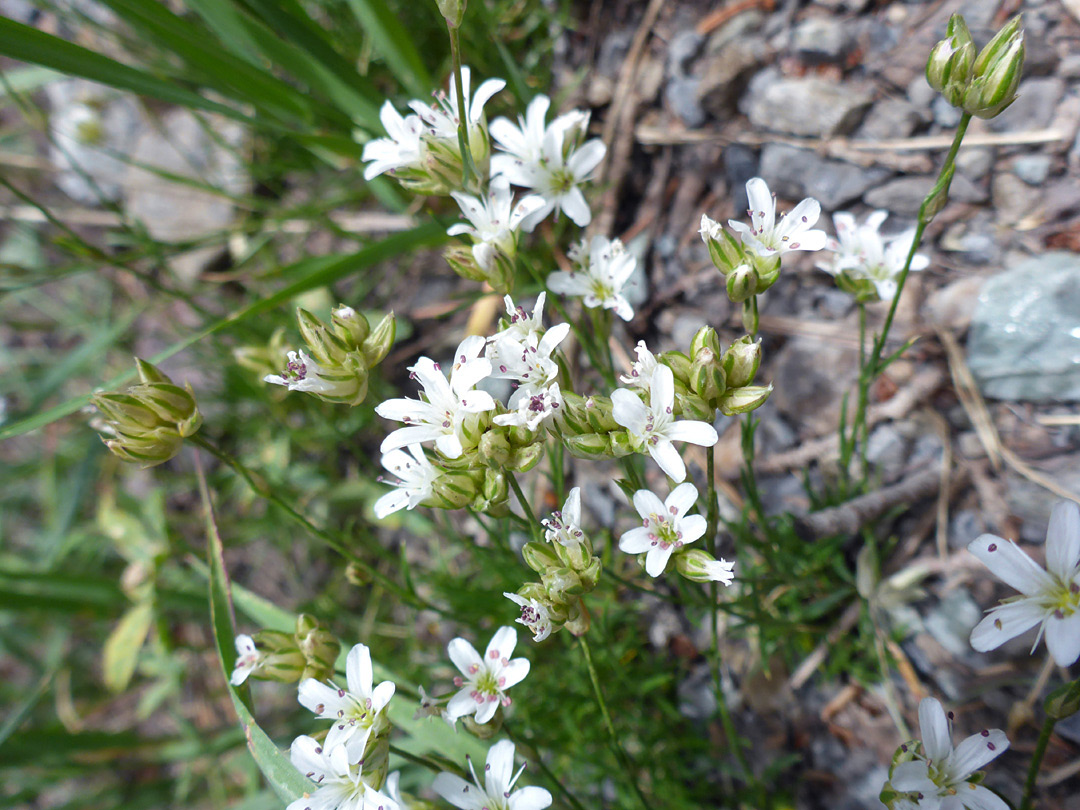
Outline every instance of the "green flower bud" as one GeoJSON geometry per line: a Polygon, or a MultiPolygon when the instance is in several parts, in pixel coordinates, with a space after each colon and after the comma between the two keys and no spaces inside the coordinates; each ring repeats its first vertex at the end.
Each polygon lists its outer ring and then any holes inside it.
{"type": "Polygon", "coordinates": [[[540,572],[542,581],[550,598],[554,601],[564,603],[570,601],[570,597],[578,596],[585,592],[581,579],[577,573],[568,567],[552,567],[540,572]]]}
{"type": "Polygon", "coordinates": [[[738,303],[748,300],[758,292],[758,282],[757,275],[749,264],[743,264],[736,268],[727,276],[726,285],[728,296],[733,302],[738,303]]]}
{"type": "Polygon", "coordinates": [[[592,432],[588,422],[587,404],[585,398],[572,392],[564,392],[562,394],[563,400],[562,405],[556,413],[556,423],[559,427],[561,433],[583,434],[592,432]]]}
{"type": "MultiPolygon", "coordinates": [[[[973,73],[976,77],[986,75],[993,67],[997,63],[1003,60],[1007,52],[1017,41],[1022,43],[1024,31],[1021,27],[1022,20],[1020,14],[1011,19],[995,35],[979,53],[973,64],[973,73]]],[[[970,34],[967,38],[970,42],[970,34]]]]}
{"type": "Polygon", "coordinates": [[[635,444],[628,432],[624,430],[609,434],[610,438],[611,454],[618,459],[635,453],[640,449],[635,444]]]}
{"type": "Polygon", "coordinates": [[[263,345],[252,345],[236,348],[233,353],[235,361],[242,367],[255,373],[260,380],[268,375],[276,374],[280,368],[280,359],[287,354],[288,347],[285,340],[285,331],[283,327],[276,328],[267,343],[263,345]]]}
{"type": "Polygon", "coordinates": [[[966,24],[960,15],[954,13],[949,21],[945,38],[937,43],[932,50],[926,66],[926,78],[931,87],[941,93],[951,105],[960,106],[970,78],[975,60],[975,48],[966,24]]]}
{"type": "Polygon", "coordinates": [[[545,446],[543,442],[538,441],[530,445],[515,449],[508,468],[515,472],[526,472],[532,469],[540,460],[544,456],[545,450],[545,446]]]}
{"type": "Polygon", "coordinates": [[[691,358],[695,358],[698,354],[704,350],[710,351],[714,357],[720,356],[721,351],[719,338],[714,328],[710,326],[702,326],[694,336],[691,341],[689,354],[691,358]]]}
{"type": "Polygon", "coordinates": [[[964,96],[963,108],[974,116],[985,119],[996,117],[1016,100],[1016,93],[1021,77],[1025,53],[1023,38],[1023,32],[1019,31],[1009,43],[1007,49],[988,64],[984,73],[976,76],[969,86],[964,96]]]}
{"type": "Polygon", "coordinates": [[[559,568],[562,564],[555,550],[551,545],[535,542],[528,542],[522,548],[522,553],[525,563],[533,570],[540,574],[551,568],[559,568]]]}
{"type": "Polygon", "coordinates": [[[609,432],[621,429],[619,425],[613,416],[613,406],[610,398],[602,396],[589,396],[585,402],[585,412],[588,425],[596,432],[609,432]]]}
{"type": "Polygon", "coordinates": [[[364,780],[368,785],[376,790],[382,790],[389,772],[389,723],[385,720],[386,712],[381,712],[369,735],[360,759],[363,764],[363,774],[364,780]]]}
{"type": "Polygon", "coordinates": [[[729,389],[719,403],[719,409],[725,415],[730,416],[749,412],[763,404],[768,398],[772,391],[772,385],[764,386],[747,386],[729,389]]]}
{"type": "Polygon", "coordinates": [[[491,512],[494,508],[506,505],[509,495],[509,486],[506,476],[501,472],[489,468],[485,469],[481,495],[482,499],[474,504],[478,510],[487,513],[491,512]]]}
{"type": "MultiPolygon", "coordinates": [[[[920,219],[928,223],[934,219],[947,203],[949,198],[949,191],[955,171],[955,163],[951,163],[941,175],[920,207],[920,219]]],[[[875,297],[878,295],[875,288],[875,297]]]]}
{"type": "Polygon", "coordinates": [[[312,678],[319,680],[325,680],[331,675],[341,647],[340,642],[312,616],[308,614],[300,614],[297,619],[295,638],[298,648],[305,658],[305,665],[301,679],[312,678]]]}
{"type": "Polygon", "coordinates": [[[396,336],[396,320],[393,310],[385,315],[381,321],[374,327],[360,345],[361,351],[369,368],[378,365],[386,357],[394,343],[396,336]]]}
{"type": "Polygon", "coordinates": [[[296,312],[299,330],[311,356],[322,366],[329,366],[338,364],[343,360],[349,351],[349,345],[334,333],[321,321],[309,312],[298,307],[296,312]]]}
{"type": "Polygon", "coordinates": [[[299,649],[294,635],[272,630],[260,630],[251,637],[260,655],[260,663],[252,672],[251,677],[285,683],[294,683],[301,680],[307,665],[304,655],[299,649]]]}
{"type": "Polygon", "coordinates": [[[465,508],[477,498],[480,490],[479,475],[473,471],[453,470],[442,470],[432,486],[432,495],[424,501],[424,505],[453,510],[465,508]]]}
{"type": "Polygon", "coordinates": [[[572,606],[568,616],[563,625],[567,631],[576,637],[580,637],[584,635],[588,632],[591,622],[589,614],[585,608],[582,600],[578,599],[572,606]]]}
{"type": "Polygon", "coordinates": [[[462,21],[467,5],[467,0],[436,0],[440,12],[445,19],[448,25],[452,28],[458,28],[462,21]]]}
{"type": "Polygon", "coordinates": [[[708,249],[712,262],[719,272],[726,278],[736,269],[747,262],[746,252],[740,240],[736,238],[719,223],[704,215],[702,215],[700,234],[708,249]]]}
{"type": "Polygon", "coordinates": [[[1067,718],[1080,711],[1080,681],[1074,681],[1054,690],[1046,699],[1044,703],[1044,709],[1048,717],[1058,720],[1067,718]]]}
{"type": "Polygon", "coordinates": [[[746,335],[732,343],[723,355],[721,363],[724,370],[727,385],[733,388],[746,386],[753,382],[761,360],[761,342],[746,335]]]}
{"type": "Polygon", "coordinates": [[[719,561],[704,549],[692,548],[682,550],[675,555],[675,562],[678,573],[689,580],[700,583],[719,581],[729,585],[732,575],[730,565],[719,561]]]}
{"type": "Polygon", "coordinates": [[[331,311],[331,322],[335,333],[346,346],[353,347],[360,346],[371,332],[370,324],[365,316],[347,305],[340,304],[331,311]]]}
{"type": "Polygon", "coordinates": [[[586,434],[572,435],[563,437],[564,444],[572,455],[578,458],[594,460],[612,457],[613,453],[611,439],[608,434],[584,433],[586,434]]]}
{"type": "Polygon", "coordinates": [[[676,414],[694,420],[711,422],[715,417],[716,406],[711,405],[699,396],[690,393],[684,394],[677,392],[675,397],[676,409],[676,414]]]}
{"type": "Polygon", "coordinates": [[[749,257],[751,265],[757,277],[757,294],[764,292],[778,280],[781,268],[781,258],[779,254],[771,256],[762,256],[756,253],[751,253],[749,257]]]}
{"type": "Polygon", "coordinates": [[[512,450],[506,430],[494,427],[482,434],[477,450],[480,457],[484,462],[493,467],[505,467],[511,456],[512,450]]]}
{"type": "Polygon", "coordinates": [[[471,247],[460,244],[450,246],[444,251],[443,258],[457,275],[469,280],[480,282],[486,281],[486,275],[475,260],[471,247]]]}
{"type": "Polygon", "coordinates": [[[105,418],[105,425],[102,429],[102,439],[110,451],[125,461],[142,464],[145,468],[172,459],[179,451],[185,438],[194,434],[201,425],[202,420],[190,386],[181,389],[152,365],[137,358],[136,363],[141,383],[127,389],[125,393],[107,392],[95,394],[91,400],[105,418]]]}
{"type": "Polygon", "coordinates": [[[592,557],[584,567],[576,569],[583,584],[586,591],[590,591],[597,586],[602,570],[602,565],[599,557],[592,557]]]}
{"type": "Polygon", "coordinates": [[[479,739],[484,740],[492,738],[500,732],[502,728],[504,717],[501,705],[497,710],[493,718],[484,724],[477,724],[473,715],[465,715],[461,720],[465,729],[479,739]]]}
{"type": "Polygon", "coordinates": [[[677,351],[670,351],[660,354],[657,358],[657,360],[672,369],[674,379],[677,387],[681,384],[683,388],[688,389],[690,384],[691,364],[690,358],[686,355],[677,351]]]}

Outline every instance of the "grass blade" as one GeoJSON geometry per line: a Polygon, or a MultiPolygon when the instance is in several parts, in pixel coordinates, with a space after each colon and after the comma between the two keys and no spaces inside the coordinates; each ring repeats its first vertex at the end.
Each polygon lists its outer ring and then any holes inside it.
{"type": "Polygon", "coordinates": [[[384,60],[402,86],[415,96],[423,97],[432,89],[432,80],[409,34],[384,0],[348,0],[354,14],[369,36],[373,48],[384,60]]]}

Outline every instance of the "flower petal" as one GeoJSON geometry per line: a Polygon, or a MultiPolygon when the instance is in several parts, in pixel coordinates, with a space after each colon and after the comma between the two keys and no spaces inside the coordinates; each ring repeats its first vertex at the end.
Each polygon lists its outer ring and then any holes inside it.
{"type": "Polygon", "coordinates": [[[483,704],[477,704],[475,715],[475,722],[481,725],[485,724],[493,718],[501,702],[497,699],[490,699],[495,696],[489,696],[483,704]]]}
{"type": "Polygon", "coordinates": [[[1004,732],[997,729],[991,729],[972,735],[961,742],[947,759],[943,767],[948,773],[952,784],[962,781],[1008,749],[1009,742],[1004,732]]]}
{"type": "Polygon", "coordinates": [[[614,391],[611,396],[612,406],[612,416],[616,422],[626,428],[637,437],[641,437],[645,430],[649,414],[649,409],[634,392],[627,389],[619,388],[614,391]]]}
{"type": "Polygon", "coordinates": [[[620,536],[618,547],[624,552],[630,554],[637,554],[646,552],[652,547],[653,541],[650,537],[650,532],[649,528],[643,527],[637,527],[626,532],[620,536]]]}
{"type": "Polygon", "coordinates": [[[652,515],[663,515],[667,514],[665,503],[656,495],[649,490],[637,490],[633,496],[633,504],[639,515],[644,519],[648,518],[652,515]]]}
{"type": "Polygon", "coordinates": [[[927,794],[937,794],[937,788],[929,777],[928,768],[925,762],[917,760],[898,764],[894,769],[889,781],[893,788],[901,792],[920,791],[927,794]]]}
{"type": "Polygon", "coordinates": [[[1057,664],[1062,667],[1069,667],[1080,658],[1080,610],[1075,610],[1071,615],[1059,618],[1056,612],[1050,616],[1045,625],[1047,647],[1057,664]]]}
{"type": "Polygon", "coordinates": [[[301,682],[298,689],[298,699],[300,704],[320,717],[329,718],[336,717],[339,709],[347,708],[349,704],[347,699],[339,695],[339,691],[313,678],[308,678],[301,682]]]}
{"type": "Polygon", "coordinates": [[[482,666],[482,658],[473,646],[466,640],[462,638],[455,638],[449,643],[447,648],[448,656],[461,673],[467,677],[472,677],[473,673],[469,669],[482,666]]]}
{"type": "Polygon", "coordinates": [[[682,533],[681,541],[685,545],[694,542],[703,536],[707,529],[707,521],[705,517],[701,515],[690,515],[682,520],[679,525],[682,533]]]}
{"type": "Polygon", "coordinates": [[[705,447],[712,447],[718,442],[719,437],[714,427],[706,422],[691,420],[681,420],[673,423],[667,428],[665,432],[668,438],[673,441],[681,441],[705,447]]]}
{"type": "Polygon", "coordinates": [[[508,810],[543,810],[552,804],[552,795],[545,789],[534,786],[527,786],[516,790],[508,799],[508,810]]]}
{"type": "Polygon", "coordinates": [[[673,551],[673,546],[669,545],[666,548],[659,544],[650,549],[646,556],[646,572],[652,577],[657,577],[664,571],[673,551]]]}
{"type": "Polygon", "coordinates": [[[436,776],[431,786],[436,793],[448,802],[461,810],[479,810],[486,798],[473,785],[456,775],[442,771],[436,776]]]}
{"type": "Polygon", "coordinates": [[[486,648],[485,655],[485,660],[509,659],[514,651],[517,641],[517,630],[510,626],[503,626],[498,629],[486,648]]]}
{"type": "Polygon", "coordinates": [[[1047,570],[1067,582],[1072,579],[1080,562],[1080,505],[1071,501],[1062,501],[1055,504],[1050,515],[1046,541],[1047,570]]]}
{"type": "Polygon", "coordinates": [[[927,756],[931,760],[937,762],[944,760],[953,750],[949,726],[946,714],[940,702],[930,696],[920,701],[919,710],[919,719],[923,745],[927,756]]]}
{"type": "Polygon", "coordinates": [[[485,788],[487,793],[492,797],[505,796],[509,791],[514,768],[515,745],[512,741],[507,739],[497,743],[489,749],[486,759],[486,769],[485,788]]]}
{"type": "Polygon", "coordinates": [[[1007,641],[1025,632],[1046,618],[1048,612],[1034,599],[1021,599],[994,607],[972,631],[970,640],[973,648],[979,652],[986,652],[995,649],[1007,641]]]}
{"type": "Polygon", "coordinates": [[[957,797],[965,808],[972,810],[1010,810],[1009,805],[995,793],[982,785],[966,783],[961,786],[957,786],[957,797]]]}
{"type": "Polygon", "coordinates": [[[681,482],[685,480],[686,470],[682,457],[671,442],[665,438],[657,437],[656,441],[648,445],[648,452],[665,473],[675,482],[681,482]]]}
{"type": "Polygon", "coordinates": [[[367,697],[371,694],[373,682],[373,674],[369,647],[363,644],[356,644],[349,652],[346,663],[346,678],[349,691],[355,695],[367,697]]]}
{"type": "Polygon", "coordinates": [[[985,533],[968,545],[968,550],[976,556],[997,577],[1025,595],[1032,595],[1052,585],[1053,581],[1048,574],[1013,542],[985,533]]]}
{"type": "Polygon", "coordinates": [[[684,515],[692,508],[696,501],[699,493],[693,483],[686,482],[675,488],[669,495],[664,504],[668,512],[674,507],[674,515],[684,515]]]}
{"type": "Polygon", "coordinates": [[[476,712],[478,705],[477,701],[471,694],[472,689],[471,686],[467,686],[454,695],[448,702],[445,709],[447,717],[452,721],[476,712]]]}

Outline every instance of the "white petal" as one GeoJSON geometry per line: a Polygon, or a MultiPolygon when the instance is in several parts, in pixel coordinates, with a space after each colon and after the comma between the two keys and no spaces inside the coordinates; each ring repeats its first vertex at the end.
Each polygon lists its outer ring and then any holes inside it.
{"type": "Polygon", "coordinates": [[[1059,619],[1056,613],[1051,615],[1045,626],[1047,647],[1058,666],[1067,667],[1075,663],[1080,656],[1080,609],[1068,616],[1059,619]]]}
{"type": "Polygon", "coordinates": [[[674,404],[674,389],[673,372],[669,366],[662,364],[658,364],[653,373],[650,385],[650,408],[656,415],[665,411],[669,413],[674,404]]]}
{"type": "Polygon", "coordinates": [[[634,435],[640,437],[644,432],[649,414],[649,409],[634,392],[627,389],[618,388],[611,395],[612,407],[612,416],[616,422],[626,428],[634,435]]]}
{"type": "Polygon", "coordinates": [[[1041,607],[1036,599],[1019,599],[1021,600],[1000,605],[989,612],[972,631],[970,642],[977,652],[985,652],[995,649],[1007,641],[1025,632],[1046,618],[1047,612],[1045,608],[1041,607]]]}
{"type": "Polygon", "coordinates": [[[580,188],[573,185],[558,201],[559,206],[574,223],[580,227],[587,227],[591,221],[591,211],[580,188]]]}
{"type": "Polygon", "coordinates": [[[649,490],[637,490],[633,496],[633,503],[639,515],[643,518],[647,518],[652,514],[663,515],[667,514],[665,503],[657,496],[649,490]]]}
{"type": "Polygon", "coordinates": [[[501,688],[505,690],[510,688],[518,683],[526,677],[530,671],[531,665],[527,659],[522,658],[513,659],[502,669],[501,676],[504,681],[501,688]]]}
{"type": "Polygon", "coordinates": [[[1062,501],[1055,504],[1050,516],[1046,542],[1047,570],[1065,581],[1071,580],[1080,561],[1080,506],[1071,501],[1062,501]]]}
{"type": "Polygon", "coordinates": [[[604,158],[607,149],[601,139],[592,139],[584,144],[570,156],[567,162],[567,166],[579,182],[585,180],[604,158]]]}
{"type": "Polygon", "coordinates": [[[930,696],[920,701],[919,710],[919,719],[923,745],[928,758],[936,762],[943,760],[952,750],[950,731],[946,714],[940,702],[930,696]]]}
{"type": "Polygon", "coordinates": [[[793,233],[798,233],[804,230],[809,230],[816,223],[820,216],[821,207],[817,200],[809,197],[800,201],[790,213],[785,217],[785,225],[788,225],[789,231],[793,233]]]}
{"type": "Polygon", "coordinates": [[[962,741],[947,760],[944,766],[954,783],[965,779],[1008,749],[1009,742],[1004,732],[996,728],[975,734],[962,741]]]}
{"type": "Polygon", "coordinates": [[[470,693],[472,691],[471,684],[467,686],[454,695],[448,702],[445,709],[446,715],[450,720],[455,720],[467,715],[475,713],[479,705],[470,693]]]}
{"type": "Polygon", "coordinates": [[[703,536],[707,530],[707,521],[705,517],[701,515],[690,515],[682,520],[679,525],[683,536],[681,539],[684,545],[694,542],[703,536]]]}
{"type": "Polygon", "coordinates": [[[471,667],[479,667],[482,663],[481,656],[469,642],[462,638],[454,638],[448,645],[447,651],[451,660],[463,675],[469,678],[473,676],[469,671],[471,667]]]}
{"type": "Polygon", "coordinates": [[[502,626],[497,631],[487,646],[485,653],[485,660],[509,659],[514,651],[517,641],[517,632],[512,626],[502,626]]]}
{"type": "Polygon", "coordinates": [[[396,690],[395,684],[390,681],[383,681],[373,689],[371,694],[372,710],[376,714],[384,708],[390,701],[394,695],[396,690]]]}
{"type": "Polygon", "coordinates": [[[384,519],[389,515],[408,507],[410,502],[410,495],[404,488],[396,488],[382,496],[375,502],[373,509],[375,516],[378,520],[384,519]]]}
{"type": "Polygon", "coordinates": [[[534,786],[528,786],[519,789],[510,796],[508,802],[508,810],[543,810],[552,804],[552,795],[545,789],[534,786]]]}
{"type": "Polygon", "coordinates": [[[665,431],[668,438],[674,441],[681,441],[705,447],[712,447],[717,443],[719,438],[715,429],[709,424],[701,421],[687,420],[680,420],[669,425],[665,431]]]}
{"type": "Polygon", "coordinates": [[[503,89],[506,85],[505,80],[499,79],[489,79],[478,87],[472,99],[471,108],[469,112],[471,122],[475,123],[480,120],[484,106],[491,97],[503,89]]]}
{"type": "Polygon", "coordinates": [[[483,725],[490,721],[494,716],[501,702],[497,699],[485,699],[484,704],[478,704],[475,713],[475,719],[476,723],[483,725]]]}
{"type": "Polygon", "coordinates": [[[450,803],[461,810],[479,810],[485,797],[480,794],[476,787],[458,776],[447,772],[443,772],[437,775],[432,783],[431,787],[437,794],[450,803]]]}
{"type": "Polygon", "coordinates": [[[373,683],[373,674],[369,647],[362,644],[356,644],[349,652],[346,663],[346,678],[349,691],[358,696],[370,696],[373,683]]]}
{"type": "Polygon", "coordinates": [[[771,193],[765,181],[759,177],[754,177],[746,183],[746,190],[750,209],[754,216],[760,217],[764,222],[766,231],[772,230],[774,224],[775,206],[771,193]]]}
{"type": "Polygon", "coordinates": [[[646,552],[652,547],[653,541],[649,536],[650,530],[645,527],[638,527],[628,531],[621,535],[618,543],[620,550],[626,553],[633,554],[637,554],[646,552]]]}
{"type": "Polygon", "coordinates": [[[911,761],[899,764],[894,769],[889,782],[896,790],[905,792],[912,791],[920,791],[927,794],[936,794],[937,788],[929,777],[926,763],[919,761],[911,761]]]}
{"type": "Polygon", "coordinates": [[[664,570],[673,551],[673,546],[664,547],[659,544],[649,550],[646,556],[646,572],[652,577],[658,577],[664,570]]]}
{"type": "Polygon", "coordinates": [[[574,487],[570,491],[562,509],[563,523],[571,525],[579,526],[581,521],[581,510],[580,487],[574,487]]]}
{"type": "Polygon", "coordinates": [[[298,689],[298,701],[306,708],[321,717],[336,717],[339,709],[349,707],[349,702],[339,694],[337,690],[313,678],[308,678],[301,682],[298,689]]]}
{"type": "Polygon", "coordinates": [[[488,794],[495,797],[505,795],[509,790],[514,768],[515,745],[512,741],[507,739],[497,743],[489,749],[486,759],[486,770],[485,787],[488,794]]]}
{"type": "Polygon", "coordinates": [[[957,797],[964,806],[973,810],[1010,810],[1009,805],[995,793],[982,785],[966,783],[957,787],[957,797]]]}
{"type": "Polygon", "coordinates": [[[670,511],[674,506],[675,512],[671,514],[674,514],[679,516],[686,515],[696,502],[698,495],[696,487],[692,483],[688,482],[680,485],[673,490],[663,504],[670,511]]]}
{"type": "Polygon", "coordinates": [[[685,465],[678,451],[670,441],[664,438],[658,438],[656,442],[648,444],[648,451],[651,456],[665,473],[675,482],[685,481],[686,473],[685,465]]]}
{"type": "Polygon", "coordinates": [[[826,245],[828,238],[827,234],[821,230],[811,230],[795,235],[787,246],[789,250],[817,251],[823,249],[826,245]]]}
{"type": "Polygon", "coordinates": [[[1013,542],[985,533],[968,545],[968,550],[976,556],[998,578],[1026,595],[1032,595],[1052,585],[1053,581],[1048,574],[1013,542]]]}
{"type": "Polygon", "coordinates": [[[460,458],[464,451],[463,446],[459,438],[456,434],[441,434],[435,441],[436,449],[448,459],[453,459],[460,458]]]}

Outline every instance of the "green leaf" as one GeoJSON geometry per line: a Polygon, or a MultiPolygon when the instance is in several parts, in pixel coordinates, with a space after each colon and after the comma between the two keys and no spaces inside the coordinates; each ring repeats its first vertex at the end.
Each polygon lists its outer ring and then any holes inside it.
{"type": "Polygon", "coordinates": [[[418,96],[424,96],[432,88],[432,80],[408,32],[394,14],[384,0],[349,0],[349,4],[358,20],[369,36],[372,47],[385,61],[400,83],[411,93],[418,96]]]}
{"type": "Polygon", "coordinates": [[[226,685],[245,734],[250,752],[276,795],[284,802],[294,801],[312,789],[313,783],[298,771],[288,758],[259,726],[237,690],[229,681],[236,660],[235,643],[235,628],[228,576],[224,565],[222,541],[218,532],[204,475],[200,466],[197,470],[200,494],[206,515],[207,552],[210,575],[209,595],[212,627],[226,685]]]}
{"type": "Polygon", "coordinates": [[[136,605],[126,612],[107,639],[103,649],[103,677],[105,685],[111,692],[118,693],[125,689],[133,676],[140,652],[151,627],[154,613],[153,604],[148,601],[136,605]]]}
{"type": "MultiPolygon", "coordinates": [[[[150,359],[152,363],[157,364],[208,336],[248,318],[269,311],[308,290],[331,284],[349,274],[369,267],[412,249],[442,243],[446,238],[443,224],[433,222],[396,234],[354,253],[343,256],[325,256],[302,260],[282,269],[282,275],[287,277],[301,275],[299,280],[268,297],[250,304],[188,336],[150,359]]],[[[69,400],[43,412],[27,416],[0,427],[0,440],[23,434],[75,412],[89,403],[92,396],[88,393],[69,400]]],[[[134,377],[135,371],[131,369],[104,383],[102,387],[108,390],[116,389],[134,377]]]]}

